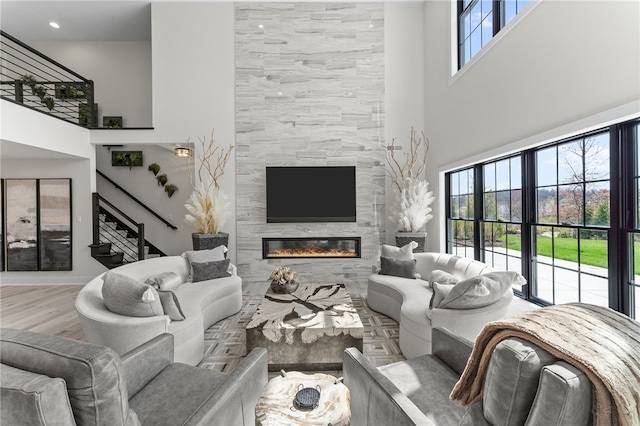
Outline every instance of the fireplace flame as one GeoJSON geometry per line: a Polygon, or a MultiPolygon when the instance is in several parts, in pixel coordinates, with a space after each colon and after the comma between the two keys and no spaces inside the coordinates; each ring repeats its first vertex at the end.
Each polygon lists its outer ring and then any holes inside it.
{"type": "Polygon", "coordinates": [[[315,246],[310,246],[310,247],[290,249],[275,249],[268,254],[268,257],[319,257],[323,256],[332,257],[357,257],[357,254],[355,250],[328,249],[323,247],[315,246]]]}

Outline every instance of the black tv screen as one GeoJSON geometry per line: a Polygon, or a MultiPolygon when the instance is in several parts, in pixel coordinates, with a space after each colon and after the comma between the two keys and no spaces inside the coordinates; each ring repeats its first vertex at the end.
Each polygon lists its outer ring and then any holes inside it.
{"type": "Polygon", "coordinates": [[[356,222],[356,177],[355,166],[328,166],[326,167],[266,167],[266,173],[267,223],[302,222],[356,222]]]}

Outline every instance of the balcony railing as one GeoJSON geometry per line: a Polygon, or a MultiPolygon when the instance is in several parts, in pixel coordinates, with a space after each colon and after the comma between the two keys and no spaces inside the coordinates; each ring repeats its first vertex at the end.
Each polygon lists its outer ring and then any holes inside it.
{"type": "Polygon", "coordinates": [[[87,79],[6,33],[0,30],[0,97],[27,107],[84,127],[97,127],[97,106],[94,102],[94,92],[93,81],[87,79]]]}

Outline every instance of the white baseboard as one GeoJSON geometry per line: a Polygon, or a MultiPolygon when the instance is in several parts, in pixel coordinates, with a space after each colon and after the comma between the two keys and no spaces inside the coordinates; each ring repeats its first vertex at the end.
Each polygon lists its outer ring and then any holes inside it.
{"type": "Polygon", "coordinates": [[[0,273],[0,285],[86,285],[94,276],[70,276],[58,277],[52,276],[44,277],[46,276],[28,277],[5,276],[4,273],[0,273]]]}

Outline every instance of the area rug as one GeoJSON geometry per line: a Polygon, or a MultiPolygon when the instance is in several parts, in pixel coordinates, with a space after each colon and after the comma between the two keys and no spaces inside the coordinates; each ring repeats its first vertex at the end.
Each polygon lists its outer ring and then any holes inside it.
{"type": "MultiPolygon", "coordinates": [[[[205,349],[203,361],[198,366],[208,368],[227,373],[232,372],[246,354],[245,329],[262,298],[262,295],[244,295],[243,300],[243,306],[240,312],[215,324],[205,331],[205,349]]],[[[388,364],[405,359],[402,354],[399,347],[399,326],[394,320],[370,309],[363,297],[352,296],[353,303],[364,326],[363,353],[370,361],[379,366],[388,364]]]]}

